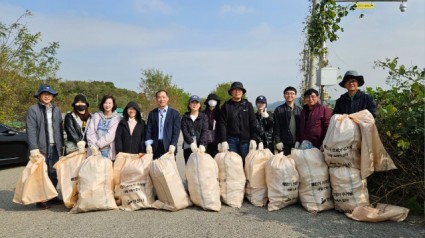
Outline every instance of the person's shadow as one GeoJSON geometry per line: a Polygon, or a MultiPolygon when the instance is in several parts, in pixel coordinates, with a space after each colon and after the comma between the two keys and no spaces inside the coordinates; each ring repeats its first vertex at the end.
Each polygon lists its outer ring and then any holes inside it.
{"type": "MultiPolygon", "coordinates": [[[[24,205],[15,203],[13,201],[14,194],[14,190],[0,190],[0,210],[7,211],[35,211],[40,210],[33,204],[24,205]]],[[[48,210],[56,212],[68,212],[69,210],[63,204],[60,204],[56,205],[49,205],[52,207],[49,209],[48,210]]]]}

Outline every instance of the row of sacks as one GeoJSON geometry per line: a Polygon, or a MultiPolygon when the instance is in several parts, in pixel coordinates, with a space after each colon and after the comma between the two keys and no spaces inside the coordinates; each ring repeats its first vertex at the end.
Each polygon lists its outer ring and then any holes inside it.
{"type": "Polygon", "coordinates": [[[369,206],[369,201],[366,183],[366,179],[361,179],[360,170],[353,168],[343,166],[337,167],[329,167],[324,159],[323,153],[318,148],[311,148],[309,149],[293,149],[290,156],[286,156],[281,153],[275,155],[271,155],[265,150],[252,151],[247,155],[245,168],[247,179],[246,194],[251,203],[257,206],[263,206],[268,205],[268,210],[272,211],[280,209],[292,204],[296,203],[299,199],[303,207],[308,211],[314,213],[335,208],[336,210],[345,212],[346,216],[352,219],[360,221],[378,222],[387,220],[398,221],[402,221],[407,217],[409,209],[397,206],[377,203],[376,207],[369,206]],[[250,167],[254,172],[247,171],[250,167]]]}

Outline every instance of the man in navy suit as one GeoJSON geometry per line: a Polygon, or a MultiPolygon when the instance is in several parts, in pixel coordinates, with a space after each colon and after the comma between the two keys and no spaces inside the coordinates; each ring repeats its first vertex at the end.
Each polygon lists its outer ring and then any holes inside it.
{"type": "Polygon", "coordinates": [[[174,109],[170,108],[167,103],[169,99],[168,94],[165,90],[159,90],[155,95],[158,107],[149,112],[147,124],[146,137],[145,145],[146,143],[146,153],[153,153],[153,158],[156,159],[160,157],[167,152],[176,154],[178,152],[176,150],[179,137],[180,131],[181,120],[179,112],[174,109]]]}

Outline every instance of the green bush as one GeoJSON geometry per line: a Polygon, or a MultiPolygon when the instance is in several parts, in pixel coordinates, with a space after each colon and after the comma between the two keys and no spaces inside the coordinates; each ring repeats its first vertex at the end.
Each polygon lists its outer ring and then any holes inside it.
{"type": "Polygon", "coordinates": [[[387,84],[392,87],[386,91],[381,88],[372,89],[368,87],[367,92],[374,97],[378,105],[378,116],[376,119],[376,124],[380,134],[380,137],[386,149],[391,156],[398,169],[387,172],[374,174],[369,180],[369,191],[372,196],[376,196],[378,201],[405,206],[410,208],[416,214],[424,212],[425,189],[424,174],[424,96],[425,69],[414,66],[408,68],[403,65],[398,65],[398,58],[375,62],[376,67],[379,67],[389,71],[389,76],[387,79],[387,84]]]}

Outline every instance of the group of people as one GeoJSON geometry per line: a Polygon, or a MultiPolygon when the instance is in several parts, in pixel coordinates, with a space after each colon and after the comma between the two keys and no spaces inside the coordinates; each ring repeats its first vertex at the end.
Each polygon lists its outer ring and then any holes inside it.
{"type": "MultiPolygon", "coordinates": [[[[92,114],[89,111],[89,103],[84,95],[76,95],[72,104],[73,110],[65,116],[63,127],[61,112],[52,101],[58,93],[48,85],[42,84],[34,96],[39,102],[29,108],[26,120],[30,155],[44,155],[48,168],[48,174],[55,188],[58,182],[53,165],[58,161],[60,154],[68,154],[81,148],[88,147],[87,151],[88,155],[99,154],[108,159],[115,160],[115,155],[121,152],[138,154],[141,159],[145,153],[152,153],[155,160],[167,152],[176,154],[179,136],[181,131],[184,139],[182,148],[186,164],[191,153],[198,151],[208,153],[213,157],[217,154],[219,145],[223,151],[233,151],[245,158],[250,149],[255,149],[260,142],[273,152],[276,150],[288,155],[298,142],[309,140],[315,147],[320,148],[328,127],[332,114],[350,114],[367,108],[376,117],[376,104],[372,97],[357,89],[364,84],[364,78],[355,71],[347,71],[339,85],[348,91],[337,100],[333,111],[326,106],[320,104],[318,91],[310,88],[304,92],[304,107],[296,105],[297,90],[290,86],[285,88],[283,92],[285,103],[277,107],[272,115],[267,110],[267,100],[265,96],[258,96],[255,101],[257,112],[250,101],[244,98],[246,90],[241,82],[233,82],[228,92],[231,98],[220,106],[220,100],[216,94],[209,94],[204,103],[206,108],[202,111],[201,98],[196,95],[190,96],[187,106],[187,111],[181,118],[178,111],[168,106],[169,97],[165,90],[159,90],[155,96],[157,107],[148,113],[147,123],[142,119],[141,110],[136,102],[129,102],[124,109],[122,118],[116,111],[117,107],[114,97],[109,95],[104,96],[98,106],[99,111],[92,114]],[[63,129],[66,131],[67,139],[64,146],[63,129]]],[[[63,203],[57,197],[49,201],[35,204],[41,209],[47,209],[52,204],[63,203]]]]}

